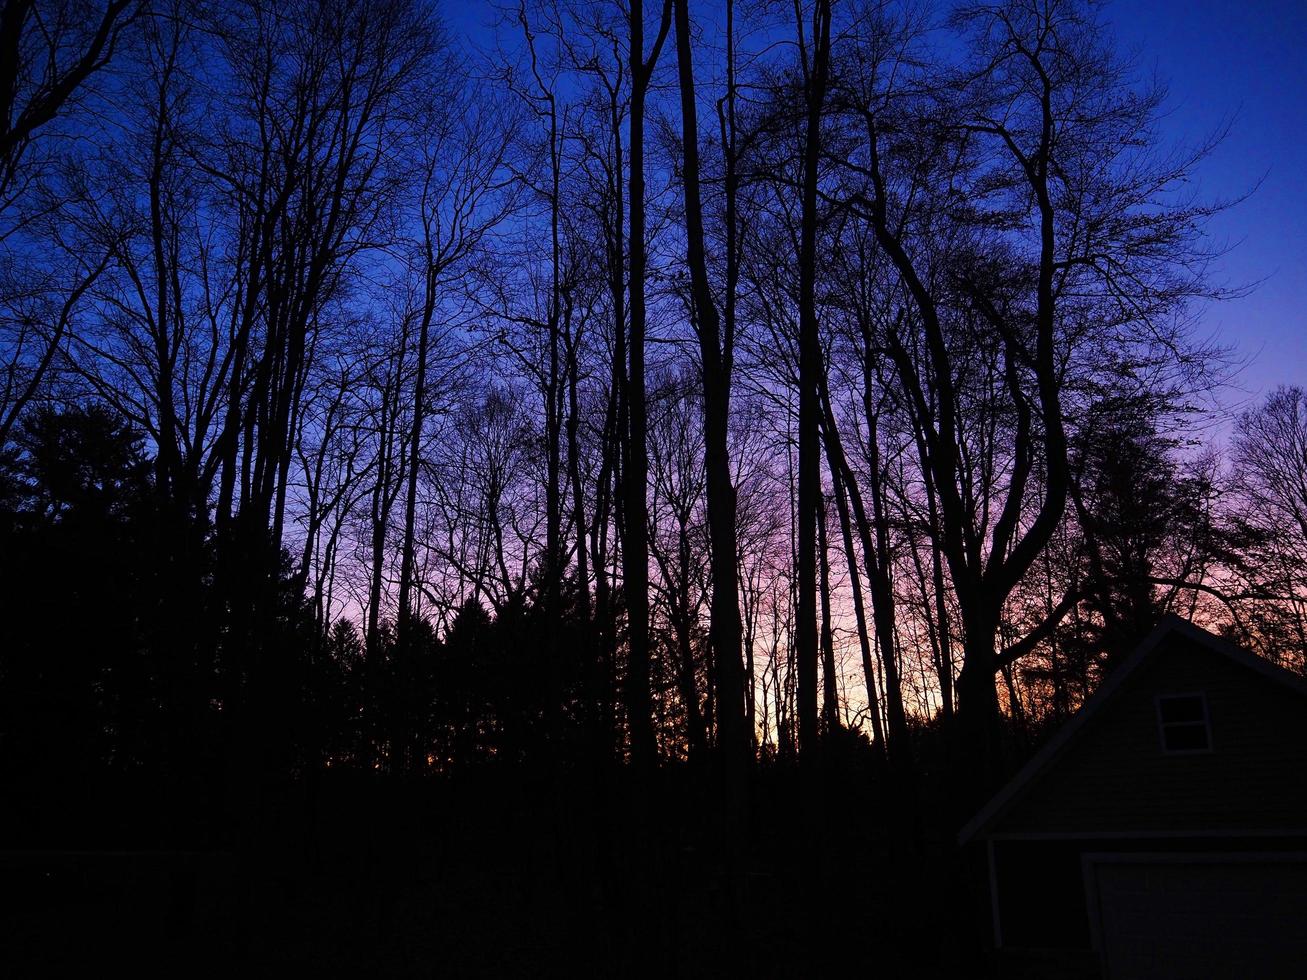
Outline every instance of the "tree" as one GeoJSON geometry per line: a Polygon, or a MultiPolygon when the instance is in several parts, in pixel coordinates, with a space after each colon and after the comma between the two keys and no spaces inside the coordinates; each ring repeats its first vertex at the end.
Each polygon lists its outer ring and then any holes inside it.
{"type": "Polygon", "coordinates": [[[89,82],[111,62],[130,31],[147,10],[142,0],[110,0],[98,11],[79,0],[7,0],[0,13],[0,109],[0,209],[10,202],[15,183],[30,179],[32,168],[30,153],[42,130],[84,93],[89,82]]]}
{"type": "Polygon", "coordinates": [[[1307,394],[1298,386],[1280,386],[1261,405],[1245,412],[1237,421],[1232,448],[1233,480],[1237,501],[1234,508],[1235,528],[1244,542],[1239,579],[1243,579],[1260,637],[1269,654],[1304,666],[1302,651],[1307,647],[1307,501],[1307,394]]]}
{"type": "Polygon", "coordinates": [[[806,121],[803,154],[800,252],[798,258],[799,289],[798,302],[799,338],[799,430],[797,567],[796,652],[799,682],[799,744],[801,755],[809,756],[816,750],[818,739],[817,690],[817,524],[819,509],[823,506],[820,479],[820,375],[823,369],[816,308],[818,200],[819,171],[822,157],[822,124],[831,60],[831,6],[828,0],[820,0],[813,6],[810,48],[800,19],[799,30],[806,121]]]}
{"type": "Polygon", "coordinates": [[[78,0],[12,0],[0,6],[0,188],[0,334],[4,360],[0,375],[0,447],[6,446],[25,409],[41,394],[92,288],[111,261],[101,243],[77,233],[68,208],[86,197],[76,172],[86,161],[60,146],[60,130],[75,131],[87,122],[85,108],[99,93],[104,70],[131,43],[148,7],[139,0],[112,0],[99,9],[78,0]],[[45,257],[63,255],[63,263],[45,257]]]}
{"type": "Polygon", "coordinates": [[[729,420],[736,323],[736,293],[739,271],[736,200],[738,188],[735,107],[734,4],[727,3],[727,90],[719,111],[723,132],[726,266],[724,308],[720,310],[709,281],[701,188],[697,104],[688,3],[676,0],[677,57],[681,115],[682,185],[685,206],[687,263],[691,282],[690,318],[697,336],[703,396],[704,456],[712,573],[711,638],[718,692],[716,703],[721,732],[721,745],[731,770],[739,768],[751,742],[745,727],[744,673],[740,655],[741,627],[737,560],[736,497],[730,470],[729,420]]]}
{"type": "Polygon", "coordinates": [[[643,768],[653,765],[657,748],[654,741],[649,674],[648,577],[647,433],[645,375],[647,245],[646,240],[645,133],[645,106],[654,70],[671,25],[673,0],[664,0],[660,24],[650,54],[645,54],[643,1],[631,0],[628,62],[632,76],[629,124],[629,333],[626,348],[628,364],[624,381],[624,399],[628,428],[625,446],[622,485],[624,490],[622,557],[628,620],[627,712],[633,762],[643,768]]]}
{"type": "MultiPolygon", "coordinates": [[[[509,150],[513,118],[502,103],[481,99],[450,80],[461,72],[461,66],[450,64],[437,76],[419,150],[422,165],[416,218],[420,232],[413,244],[421,290],[412,413],[408,437],[404,524],[398,592],[399,625],[401,639],[415,613],[412,602],[415,580],[417,496],[424,426],[433,399],[429,377],[432,348],[441,343],[454,347],[447,335],[433,338],[437,313],[442,307],[442,292],[472,272],[467,266],[487,244],[487,239],[513,212],[518,203],[513,184],[503,171],[509,150]]],[[[451,388],[460,368],[463,352],[456,348],[444,353],[437,391],[451,388]]]]}
{"type": "Polygon", "coordinates": [[[943,87],[932,83],[922,63],[917,28],[910,20],[852,43],[838,60],[839,102],[862,129],[863,140],[840,162],[850,186],[839,195],[842,205],[870,226],[898,281],[897,315],[889,319],[882,343],[895,367],[920,445],[920,467],[937,499],[941,549],[961,617],[963,661],[958,680],[958,777],[971,785],[959,797],[960,814],[990,789],[1002,770],[995,675],[1004,658],[996,645],[1004,604],[1064,519],[1069,483],[1067,416],[1071,384],[1115,350],[1119,364],[1131,349],[1176,342],[1166,319],[1186,297],[1208,291],[1192,260],[1202,251],[1194,231],[1215,208],[1167,197],[1207,149],[1163,158],[1148,152],[1162,92],[1137,90],[1106,44],[1090,9],[1079,2],[1015,3],[964,6],[953,21],[970,46],[970,59],[943,87]]]}

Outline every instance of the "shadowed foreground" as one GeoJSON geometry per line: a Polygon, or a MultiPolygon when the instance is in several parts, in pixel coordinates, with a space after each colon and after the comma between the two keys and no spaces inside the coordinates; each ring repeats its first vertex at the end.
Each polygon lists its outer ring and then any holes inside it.
{"type": "MultiPolygon", "coordinates": [[[[764,773],[754,787],[754,820],[737,925],[723,852],[691,774],[673,770],[643,794],[633,785],[608,784],[603,792],[573,778],[505,780],[495,775],[444,783],[400,784],[341,773],[267,797],[261,832],[243,847],[220,832],[185,850],[150,846],[166,802],[138,787],[87,791],[83,813],[116,814],[121,826],[83,830],[88,850],[7,851],[0,861],[5,973],[54,975],[113,965],[192,974],[251,968],[256,974],[310,971],[319,976],[690,975],[784,976],[879,968],[921,976],[951,975],[966,945],[942,926],[949,913],[938,887],[943,865],[930,847],[920,854],[864,819],[868,806],[852,805],[833,815],[824,855],[825,873],[808,882],[801,873],[806,857],[794,847],[794,773],[764,773]],[[820,893],[807,905],[800,898],[816,884],[820,893]],[[631,835],[636,805],[643,832],[631,835]]],[[[48,827],[50,840],[66,845],[68,828],[48,827]]]]}

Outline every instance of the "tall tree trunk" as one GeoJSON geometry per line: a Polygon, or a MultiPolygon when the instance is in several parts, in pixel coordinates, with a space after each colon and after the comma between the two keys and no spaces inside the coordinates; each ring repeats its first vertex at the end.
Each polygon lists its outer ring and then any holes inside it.
{"type": "Polygon", "coordinates": [[[831,13],[829,0],[818,0],[813,14],[813,59],[804,79],[807,116],[803,158],[802,204],[799,267],[799,380],[797,531],[797,601],[795,635],[798,676],[799,747],[801,756],[809,756],[818,748],[817,519],[821,504],[819,422],[819,376],[824,370],[819,337],[815,296],[818,211],[817,191],[821,144],[821,124],[827,84],[831,13]]]}
{"type": "Polygon", "coordinates": [[[596,490],[596,503],[592,536],[597,638],[595,690],[598,706],[597,753],[622,754],[615,727],[617,698],[616,675],[618,632],[615,603],[608,569],[610,516],[618,537],[624,540],[624,513],[623,459],[628,433],[626,409],[626,262],[624,172],[621,107],[616,90],[610,92],[609,112],[612,161],[609,174],[605,229],[608,284],[612,309],[612,349],[608,397],[603,428],[602,455],[596,490]]]}
{"type": "Polygon", "coordinates": [[[582,639],[587,663],[592,659],[592,622],[586,508],[583,476],[581,468],[579,381],[579,353],[580,339],[569,329],[565,338],[567,401],[568,406],[565,426],[567,443],[568,475],[572,498],[572,521],[576,535],[577,584],[582,625],[582,639]]]}
{"type": "Polygon", "coordinates": [[[563,562],[562,553],[561,423],[562,413],[562,380],[560,374],[560,328],[562,312],[560,214],[561,148],[556,101],[552,92],[548,92],[550,129],[549,140],[551,175],[550,206],[551,250],[551,288],[547,320],[549,358],[545,400],[546,472],[546,522],[545,575],[551,654],[556,654],[559,613],[558,605],[563,562]]]}
{"type": "Polygon", "coordinates": [[[847,492],[841,470],[831,459],[828,446],[828,463],[835,495],[849,577],[865,687],[867,694],[869,711],[876,751],[883,756],[886,751],[884,727],[882,723],[879,699],[879,685],[874,665],[851,523],[847,492]]]}
{"type": "MultiPolygon", "coordinates": [[[[954,713],[952,635],[945,591],[943,560],[937,547],[932,547],[932,579],[936,613],[935,618],[938,637],[939,659],[937,667],[941,695],[942,709],[946,725],[951,727],[954,713]]],[[[932,528],[931,541],[937,541],[941,538],[938,526],[938,509],[934,494],[927,489],[928,519],[932,528]]]]}
{"type": "Polygon", "coordinates": [[[817,527],[819,567],[819,588],[821,623],[821,642],[823,685],[823,707],[822,720],[824,732],[828,736],[840,727],[837,680],[831,614],[831,601],[826,507],[824,500],[817,513],[817,527]]]}
{"type": "Polygon", "coordinates": [[[411,627],[410,620],[413,615],[412,595],[415,561],[415,529],[417,489],[421,439],[425,415],[427,367],[430,328],[434,314],[436,298],[436,280],[433,257],[427,243],[424,298],[419,330],[413,413],[408,443],[408,469],[405,496],[405,512],[398,599],[398,638],[402,646],[407,639],[411,627]]]}
{"type": "MultiPolygon", "coordinates": [[[[838,470],[852,506],[852,513],[863,549],[872,604],[872,618],[882,670],[887,729],[887,750],[891,763],[900,763],[900,749],[905,749],[907,741],[906,715],[902,700],[901,681],[895,656],[894,602],[888,564],[887,526],[885,535],[875,536],[859,487],[845,454],[836,424],[827,386],[823,374],[819,394],[823,411],[823,427],[826,437],[826,447],[834,466],[838,470]]],[[[880,476],[878,472],[872,477],[873,488],[879,485],[880,476]]]]}
{"type": "MultiPolygon", "coordinates": [[[[736,496],[730,472],[729,433],[730,392],[734,342],[735,210],[734,150],[727,152],[728,262],[727,321],[723,324],[709,283],[701,196],[697,109],[688,6],[688,0],[676,0],[677,53],[682,123],[682,180],[685,203],[687,259],[691,280],[694,319],[701,357],[704,404],[705,469],[712,580],[710,624],[716,686],[715,709],[721,746],[729,769],[734,773],[747,757],[751,740],[745,726],[744,681],[741,648],[736,521],[736,496]]],[[[733,126],[729,120],[723,124],[733,141],[733,126]]],[[[733,5],[727,7],[733,33],[733,5]]],[[[727,99],[733,106],[733,90],[727,99]]]]}
{"type": "Polygon", "coordinates": [[[630,14],[630,62],[632,78],[630,117],[630,323],[626,396],[628,431],[623,479],[625,501],[624,512],[623,568],[627,601],[629,658],[626,682],[626,697],[632,761],[637,767],[651,768],[657,760],[650,681],[648,504],[647,499],[648,468],[645,375],[646,298],[645,148],[644,143],[645,104],[652,73],[669,28],[671,0],[665,0],[662,23],[649,59],[644,58],[643,0],[632,0],[630,14]]]}
{"type": "Polygon", "coordinates": [[[369,660],[375,661],[379,654],[380,642],[379,630],[383,580],[384,549],[386,534],[386,518],[384,505],[386,494],[384,483],[388,476],[389,466],[387,458],[385,427],[387,423],[383,417],[383,434],[379,451],[382,455],[379,461],[377,481],[372,493],[371,561],[370,566],[368,600],[366,612],[366,650],[369,660]]]}
{"type": "MultiPolygon", "coordinates": [[[[871,352],[866,351],[867,362],[864,366],[863,404],[867,425],[867,451],[868,485],[872,507],[872,528],[874,535],[874,558],[868,566],[873,598],[873,615],[885,676],[887,718],[891,741],[899,743],[891,748],[891,752],[907,748],[907,729],[900,673],[897,657],[896,603],[893,586],[893,576],[888,512],[885,497],[885,475],[880,456],[879,418],[873,398],[871,352]]],[[[907,761],[899,757],[899,764],[907,761]]]]}

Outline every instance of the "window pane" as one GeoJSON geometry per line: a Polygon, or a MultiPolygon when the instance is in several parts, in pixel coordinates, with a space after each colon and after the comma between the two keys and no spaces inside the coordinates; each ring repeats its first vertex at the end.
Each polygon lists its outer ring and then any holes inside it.
{"type": "Polygon", "coordinates": [[[1191,724],[1167,725],[1163,730],[1164,746],[1169,751],[1197,751],[1209,748],[1208,734],[1206,724],[1201,723],[1191,724]]]}
{"type": "Polygon", "coordinates": [[[1205,718],[1203,699],[1202,695],[1188,695],[1186,696],[1165,697],[1159,698],[1159,705],[1161,720],[1163,724],[1182,722],[1204,722],[1205,718]]]}

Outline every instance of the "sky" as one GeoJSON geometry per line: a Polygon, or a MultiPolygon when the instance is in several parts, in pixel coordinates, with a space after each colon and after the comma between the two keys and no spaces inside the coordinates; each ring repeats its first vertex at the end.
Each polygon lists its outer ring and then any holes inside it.
{"type": "Polygon", "coordinates": [[[1230,408],[1257,401],[1279,384],[1307,385],[1307,162],[1307,0],[1109,0],[1103,12],[1123,47],[1136,55],[1140,69],[1154,72],[1169,85],[1171,110],[1162,130],[1176,140],[1192,140],[1233,118],[1230,134],[1198,171],[1199,193],[1218,198],[1234,198],[1256,187],[1250,198],[1214,219],[1210,227],[1215,242],[1231,246],[1216,266],[1217,277],[1230,286],[1258,284],[1247,296],[1208,305],[1198,311],[1200,334],[1230,345],[1248,362],[1222,399],[1230,408]]]}

